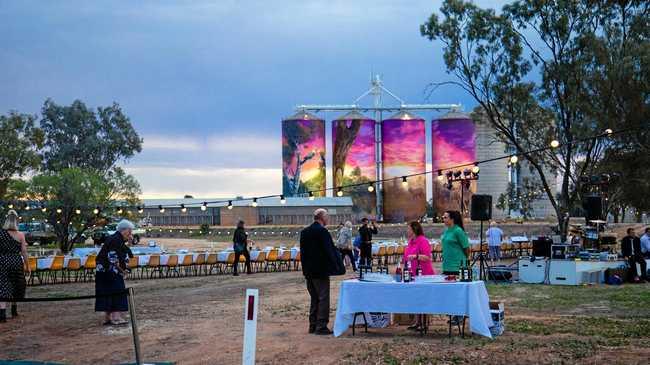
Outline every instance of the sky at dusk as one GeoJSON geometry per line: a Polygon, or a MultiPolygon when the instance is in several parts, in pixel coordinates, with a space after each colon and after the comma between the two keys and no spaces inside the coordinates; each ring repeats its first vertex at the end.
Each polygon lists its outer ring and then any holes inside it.
{"type": "Polygon", "coordinates": [[[475,130],[474,123],[468,119],[463,120],[455,119],[445,119],[447,120],[435,121],[432,124],[432,165],[433,169],[445,169],[446,167],[464,164],[474,162],[476,158],[475,130]]]}
{"type": "MultiPolygon", "coordinates": [[[[78,98],[92,108],[119,103],[144,141],[143,152],[122,165],[141,183],[144,198],[174,198],[189,194],[198,197],[223,197],[280,194],[282,187],[281,119],[294,113],[295,105],[306,103],[349,104],[368,89],[371,72],[381,74],[386,87],[408,103],[461,103],[469,111],[475,104],[463,90],[452,86],[438,89],[427,98],[426,88],[429,83],[454,80],[445,70],[440,43],[429,42],[419,34],[419,26],[441,6],[439,1],[338,0],[269,2],[260,0],[182,1],[51,1],[5,0],[0,2],[0,113],[15,111],[38,115],[46,97],[65,105],[78,98]]],[[[328,122],[326,132],[331,135],[330,121],[341,115],[336,113],[317,113],[328,122]]],[[[476,1],[481,6],[501,6],[502,2],[476,1]]],[[[429,122],[441,113],[422,113],[422,117],[429,122]]],[[[329,157],[327,171],[331,182],[331,161],[329,157]]]]}

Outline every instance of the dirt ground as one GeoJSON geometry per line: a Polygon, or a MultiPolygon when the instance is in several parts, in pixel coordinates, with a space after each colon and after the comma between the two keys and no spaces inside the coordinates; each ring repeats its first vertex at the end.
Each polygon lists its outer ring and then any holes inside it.
{"type": "MultiPolygon", "coordinates": [[[[144,360],[150,361],[170,361],[180,364],[241,364],[243,329],[244,294],[246,288],[258,288],[260,292],[257,350],[257,364],[447,364],[480,363],[484,364],[567,363],[598,364],[647,364],[650,355],[650,284],[620,286],[568,287],[524,285],[487,285],[491,299],[504,301],[506,308],[506,334],[493,340],[476,336],[447,338],[446,318],[434,316],[432,332],[424,337],[411,333],[402,325],[383,329],[371,329],[367,335],[360,330],[354,338],[349,331],[341,337],[307,335],[308,295],[300,272],[277,273],[260,273],[235,277],[227,275],[149,280],[129,280],[126,285],[135,288],[137,313],[144,360]]],[[[20,304],[20,317],[0,325],[0,359],[26,359],[71,364],[113,364],[133,362],[134,354],[130,327],[102,327],[102,314],[94,313],[92,300],[65,302],[20,304]]],[[[94,294],[93,282],[29,287],[27,297],[57,297],[94,294]]],[[[340,281],[353,275],[346,275],[332,280],[330,328],[333,324],[340,281]]],[[[188,247],[188,240],[158,239],[167,249],[188,247]]],[[[191,248],[210,247],[211,243],[192,240],[191,248]]],[[[228,243],[221,243],[217,248],[227,247],[228,243]]]]}

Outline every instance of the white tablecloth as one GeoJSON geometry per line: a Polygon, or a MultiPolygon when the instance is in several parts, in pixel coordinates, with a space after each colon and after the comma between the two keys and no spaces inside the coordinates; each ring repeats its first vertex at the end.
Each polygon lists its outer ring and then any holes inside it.
{"type": "MultiPolygon", "coordinates": [[[[49,269],[51,266],[54,259],[54,257],[46,257],[44,258],[38,258],[37,261],[37,269],[40,270],[49,269]]],[[[69,261],[72,258],[79,258],[81,262],[81,266],[84,266],[86,262],[87,258],[87,256],[81,257],[75,257],[65,256],[64,259],[64,263],[63,267],[67,269],[69,261]]]]}
{"type": "Polygon", "coordinates": [[[354,312],[374,312],[397,313],[464,315],[470,317],[470,331],[492,338],[489,328],[493,325],[489,308],[489,298],[484,283],[480,281],[465,283],[460,282],[450,283],[385,283],[363,282],[353,279],[341,283],[333,334],[338,337],[346,331],[353,322],[354,312]]]}

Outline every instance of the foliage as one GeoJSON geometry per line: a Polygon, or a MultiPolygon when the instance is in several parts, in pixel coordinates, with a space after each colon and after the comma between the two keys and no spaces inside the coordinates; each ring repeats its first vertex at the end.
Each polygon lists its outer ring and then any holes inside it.
{"type": "Polygon", "coordinates": [[[23,190],[18,193],[23,199],[43,202],[43,205],[31,210],[24,218],[35,217],[39,219],[44,219],[53,226],[62,252],[68,252],[72,247],[72,242],[90,227],[103,221],[113,213],[108,207],[114,207],[117,199],[133,203],[137,202],[138,196],[141,192],[138,184],[132,176],[127,175],[119,168],[115,169],[107,176],[103,176],[96,171],[78,168],[69,168],[56,172],[48,172],[35,176],[19,188],[23,190]],[[93,214],[94,207],[106,207],[98,214],[93,214]],[[77,237],[71,237],[71,227],[77,237]],[[75,211],[80,208],[80,215],[75,211]],[[45,211],[40,210],[44,207],[45,211]],[[61,210],[60,214],[57,209],[61,210]]]}
{"type": "MultiPolygon", "coordinates": [[[[529,163],[555,210],[561,232],[565,233],[567,228],[562,218],[580,198],[580,176],[590,172],[601,158],[607,143],[602,139],[581,140],[607,128],[634,123],[640,119],[630,117],[634,105],[647,104],[648,82],[635,82],[636,92],[647,97],[628,99],[625,90],[629,81],[635,77],[631,71],[620,72],[622,67],[611,61],[622,58],[635,70],[641,71],[640,66],[647,65],[649,52],[647,32],[648,4],[640,1],[600,2],[596,7],[592,1],[516,1],[504,7],[499,15],[493,9],[483,9],[472,3],[459,0],[446,0],[441,9],[443,20],[434,13],[421,28],[422,36],[443,42],[446,69],[458,79],[449,83],[459,86],[469,93],[480,106],[480,117],[486,119],[497,132],[498,137],[529,163]],[[562,144],[557,150],[532,153],[524,152],[548,146],[554,138],[562,144]],[[556,198],[553,184],[557,172],[562,179],[560,193],[556,198]],[[607,102],[613,98],[620,102],[607,102]]],[[[640,73],[647,74],[647,67],[640,73]]]]}
{"type": "Polygon", "coordinates": [[[122,111],[119,105],[115,103],[108,107],[98,107],[96,112],[90,109],[80,100],[76,100],[69,106],[62,106],[49,99],[43,104],[41,126],[45,134],[45,148],[42,152],[44,170],[54,172],[70,168],[92,169],[102,173],[107,172],[112,169],[115,164],[131,157],[142,150],[142,141],[131,124],[130,120],[122,111]]]}
{"type": "Polygon", "coordinates": [[[506,192],[502,193],[498,198],[496,206],[497,208],[510,213],[512,211],[519,211],[525,220],[531,218],[534,212],[533,202],[542,198],[543,194],[542,186],[538,182],[528,178],[524,178],[522,181],[522,185],[518,187],[509,182],[506,192]]]}
{"type": "Polygon", "coordinates": [[[35,126],[35,117],[30,115],[16,113],[11,111],[8,115],[0,115],[0,201],[8,198],[7,193],[12,180],[38,168],[40,161],[38,151],[43,145],[43,132],[35,126]]]}

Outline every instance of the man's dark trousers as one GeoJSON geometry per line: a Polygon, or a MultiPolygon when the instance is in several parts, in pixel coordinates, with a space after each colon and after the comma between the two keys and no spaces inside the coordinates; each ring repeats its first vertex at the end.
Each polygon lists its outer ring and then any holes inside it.
{"type": "Polygon", "coordinates": [[[644,258],[640,255],[633,255],[628,258],[628,262],[630,266],[630,275],[632,280],[637,274],[636,264],[639,263],[641,272],[639,276],[641,279],[648,280],[647,273],[647,266],[644,258]]]}
{"type": "Polygon", "coordinates": [[[372,243],[370,242],[362,242],[360,246],[360,257],[361,257],[360,261],[360,265],[372,266],[372,243]]]}
{"type": "Polygon", "coordinates": [[[321,329],[326,329],[329,321],[330,299],[330,280],[328,276],[324,278],[308,278],[306,279],[308,291],[311,299],[309,317],[309,323],[310,329],[313,328],[317,331],[321,329]]]}

